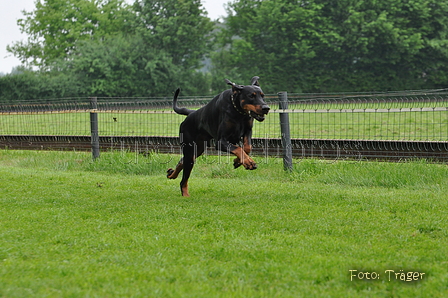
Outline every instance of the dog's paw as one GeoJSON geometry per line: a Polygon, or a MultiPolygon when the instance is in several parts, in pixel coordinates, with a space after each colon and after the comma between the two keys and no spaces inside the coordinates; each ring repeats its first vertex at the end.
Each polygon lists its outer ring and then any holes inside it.
{"type": "Polygon", "coordinates": [[[234,169],[235,169],[241,166],[243,164],[241,163],[239,158],[235,158],[234,161],[233,166],[234,164],[234,169]]]}
{"type": "Polygon", "coordinates": [[[254,164],[253,162],[249,168],[245,168],[249,170],[253,170],[257,169],[257,165],[254,161],[254,164]]]}
{"type": "Polygon", "coordinates": [[[257,169],[257,164],[252,160],[245,160],[244,165],[245,169],[248,170],[253,170],[257,169]]]}
{"type": "Polygon", "coordinates": [[[172,176],[173,172],[174,174],[174,169],[170,168],[167,170],[167,178],[169,179],[173,179],[172,176]]]}

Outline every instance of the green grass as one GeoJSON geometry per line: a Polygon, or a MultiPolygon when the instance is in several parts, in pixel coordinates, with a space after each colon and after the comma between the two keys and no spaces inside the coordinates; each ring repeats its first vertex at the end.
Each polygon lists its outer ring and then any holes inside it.
{"type": "Polygon", "coordinates": [[[90,154],[80,152],[0,151],[0,297],[342,297],[446,297],[448,293],[448,223],[445,216],[448,205],[448,166],[420,161],[408,163],[296,161],[293,173],[283,172],[281,160],[255,157],[260,166],[256,171],[233,170],[228,156],[199,158],[189,182],[191,198],[180,197],[179,182],[166,179],[164,171],[177,163],[178,155],[143,155],[121,152],[103,153],[99,161],[92,163],[90,154]],[[411,282],[386,279],[385,270],[425,272],[423,280],[411,282]],[[350,280],[350,270],[380,273],[380,280],[350,280]]]}

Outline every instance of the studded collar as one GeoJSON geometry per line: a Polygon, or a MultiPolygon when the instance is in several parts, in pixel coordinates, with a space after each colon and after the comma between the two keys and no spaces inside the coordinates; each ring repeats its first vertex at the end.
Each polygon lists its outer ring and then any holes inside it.
{"type": "Polygon", "coordinates": [[[240,114],[245,115],[250,115],[242,109],[240,105],[239,107],[235,102],[235,98],[233,92],[231,95],[231,100],[232,104],[236,111],[238,111],[240,114]]]}

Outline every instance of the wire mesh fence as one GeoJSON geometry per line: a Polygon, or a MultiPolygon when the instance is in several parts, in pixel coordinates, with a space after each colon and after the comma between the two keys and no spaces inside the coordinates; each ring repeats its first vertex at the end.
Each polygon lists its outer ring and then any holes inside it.
{"type": "MultiPolygon", "coordinates": [[[[399,92],[376,94],[288,94],[289,110],[278,109],[278,95],[268,95],[265,100],[271,105],[271,110],[265,121],[254,125],[253,138],[281,138],[278,113],[289,113],[291,139],[334,139],[411,141],[448,141],[448,92],[443,90],[399,92]]],[[[178,136],[179,125],[185,117],[172,112],[172,98],[98,98],[97,109],[93,110],[89,98],[77,98],[42,102],[38,101],[4,105],[0,104],[0,135],[22,135],[90,136],[89,112],[98,113],[99,136],[157,136],[174,137],[178,136]]],[[[210,101],[211,97],[201,97],[189,98],[185,97],[179,99],[179,105],[193,109],[197,109],[210,101]]]]}
{"type": "MultiPolygon", "coordinates": [[[[289,149],[296,158],[309,157],[331,159],[373,159],[396,160],[420,158],[436,161],[448,162],[448,93],[444,90],[401,92],[376,94],[289,94],[287,110],[279,108],[280,94],[265,96],[272,109],[262,124],[255,121],[253,133],[254,154],[266,156],[280,156],[289,149]],[[292,142],[285,147],[279,119],[286,112],[288,116],[292,142]]],[[[103,150],[129,150],[142,153],[155,152],[180,154],[178,133],[179,125],[185,117],[175,114],[172,110],[172,98],[101,98],[93,100],[88,98],[72,98],[55,100],[22,102],[11,104],[0,104],[0,147],[16,149],[73,150],[92,150],[94,158],[103,150]],[[91,125],[94,118],[95,125],[91,125]]],[[[195,110],[210,101],[211,97],[201,97],[189,98],[184,97],[179,99],[179,105],[195,110]]],[[[214,154],[212,148],[209,154],[214,154]]]]}
{"type": "Polygon", "coordinates": [[[277,117],[272,117],[272,114],[285,112],[289,113],[290,129],[292,138],[317,139],[343,139],[366,140],[448,141],[448,94],[441,90],[403,93],[388,93],[372,95],[351,94],[325,95],[296,94],[288,95],[289,109],[285,111],[277,109],[271,110],[271,117],[267,118],[268,125],[258,127],[258,135],[266,136],[267,138],[278,137],[280,130],[277,117]]]}
{"type": "MultiPolygon", "coordinates": [[[[23,103],[11,105],[0,105],[0,135],[51,135],[86,136],[90,135],[90,125],[89,114],[93,112],[98,113],[98,125],[100,135],[113,136],[178,136],[178,128],[184,117],[175,114],[172,110],[172,104],[169,99],[148,98],[119,98],[115,99],[105,98],[99,98],[95,109],[92,108],[89,98],[80,98],[75,102],[48,101],[44,103],[23,103]]],[[[207,102],[209,98],[183,99],[183,104],[193,108],[198,108],[207,102]]]]}

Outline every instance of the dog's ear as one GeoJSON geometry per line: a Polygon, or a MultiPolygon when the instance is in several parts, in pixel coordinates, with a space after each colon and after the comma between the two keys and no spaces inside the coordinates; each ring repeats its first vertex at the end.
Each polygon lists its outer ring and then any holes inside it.
{"type": "Polygon", "coordinates": [[[254,76],[251,80],[251,85],[254,85],[259,87],[260,86],[258,81],[259,79],[259,77],[258,76],[254,76]]]}
{"type": "Polygon", "coordinates": [[[243,89],[243,86],[237,85],[229,80],[227,79],[225,79],[225,80],[227,84],[232,86],[232,90],[235,91],[239,91],[243,89]]]}
{"type": "Polygon", "coordinates": [[[225,79],[225,82],[229,85],[234,86],[235,84],[229,80],[227,79],[225,79]]]}

